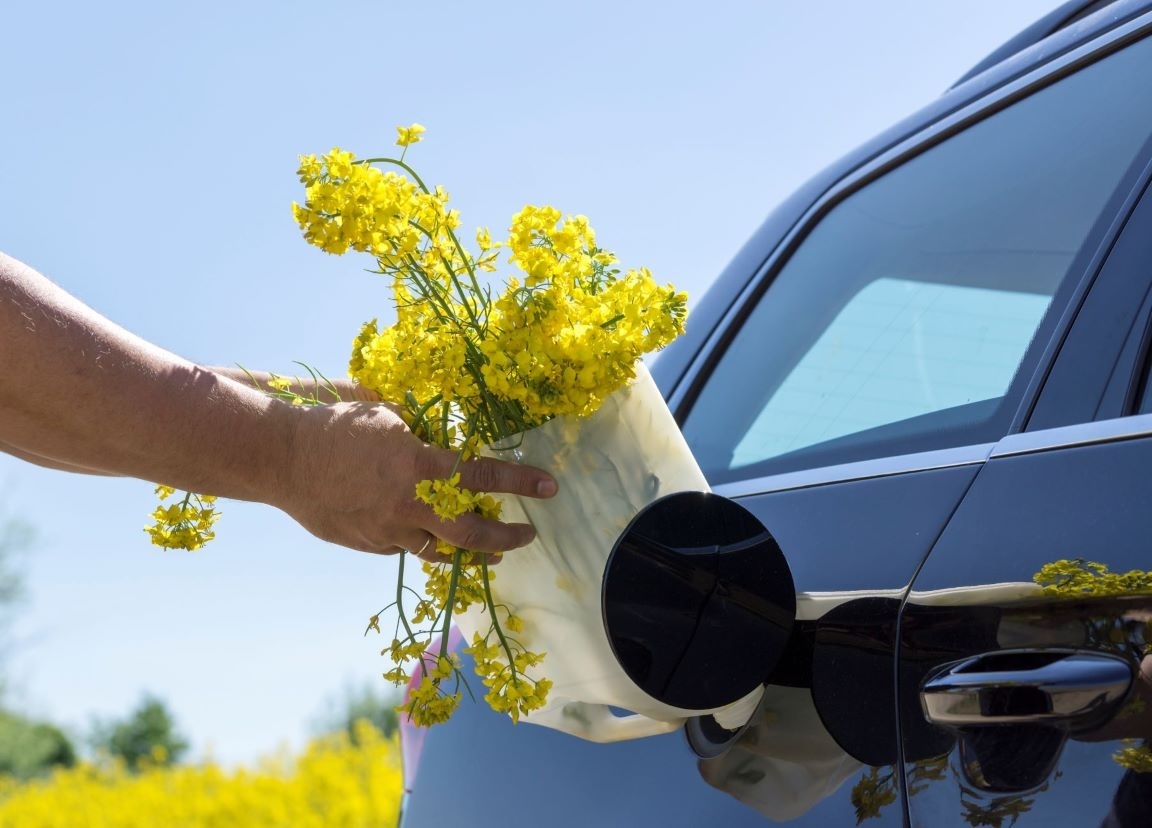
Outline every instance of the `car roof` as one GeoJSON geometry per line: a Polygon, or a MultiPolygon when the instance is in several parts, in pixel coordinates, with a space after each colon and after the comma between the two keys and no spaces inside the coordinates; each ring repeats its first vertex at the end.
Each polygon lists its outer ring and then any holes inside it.
{"type": "MultiPolygon", "coordinates": [[[[1008,58],[1107,7],[1117,5],[1118,0],[1070,0],[1030,25],[996,49],[969,70],[949,88],[954,88],[1002,62],[1008,58]]],[[[1107,25],[1106,19],[1102,18],[1096,22],[1098,26],[1107,25]]],[[[1134,4],[1145,7],[1149,4],[1134,4]]],[[[1138,7],[1134,13],[1138,14],[1140,10],[1138,7]]]]}

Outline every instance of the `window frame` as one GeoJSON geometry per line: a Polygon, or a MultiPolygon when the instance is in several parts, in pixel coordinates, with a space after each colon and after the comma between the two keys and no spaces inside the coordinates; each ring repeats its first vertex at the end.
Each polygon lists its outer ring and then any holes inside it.
{"type": "Polygon", "coordinates": [[[1152,365],[1152,318],[1152,188],[1152,139],[1143,151],[1138,176],[1113,220],[1113,226],[1099,266],[1089,275],[1089,290],[1071,315],[1069,324],[1030,411],[1024,431],[1042,431],[1138,414],[1145,373],[1152,365]]]}
{"type": "MultiPolygon", "coordinates": [[[[679,422],[684,422],[712,371],[728,350],[735,336],[798,248],[833,209],[857,191],[924,152],[1060,80],[1152,34],[1152,14],[1143,15],[999,87],[911,133],[885,151],[844,176],[818,196],[773,249],[766,251],[761,267],[754,271],[668,395],[668,402],[679,422]]],[[[1016,408],[1002,437],[1024,430],[1051,367],[1083,301],[1134,204],[1133,191],[1144,175],[1146,144],[1138,161],[1129,167],[1074,258],[1067,277],[1052,298],[1052,308],[1064,311],[1047,314],[1021,361],[1018,371],[1003,400],[1016,408]]],[[[959,446],[907,455],[911,468],[920,468],[936,453],[952,461],[959,446]]],[[[857,467],[879,460],[892,469],[891,456],[880,453],[871,459],[834,464],[852,474],[867,472],[857,467]]],[[[764,475],[767,488],[778,488],[766,481],[783,476],[801,486],[806,469],[764,475]]],[[[986,452],[987,444],[974,444],[963,455],[986,452]]],[[[724,488],[749,489],[748,480],[737,486],[726,484],[724,488]]],[[[811,471],[833,468],[816,464],[811,471]]],[[[815,476],[827,480],[827,471],[815,476]]]]}

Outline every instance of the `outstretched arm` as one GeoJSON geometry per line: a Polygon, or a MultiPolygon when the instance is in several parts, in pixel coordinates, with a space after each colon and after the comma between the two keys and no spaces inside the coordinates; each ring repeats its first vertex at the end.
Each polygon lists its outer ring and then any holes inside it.
{"type": "MultiPolygon", "coordinates": [[[[496,551],[518,547],[532,540],[532,528],[465,516],[445,524],[413,496],[416,483],[424,479],[448,476],[456,459],[454,453],[427,445],[413,435],[391,408],[366,402],[343,402],[310,407],[294,406],[272,398],[250,386],[176,356],[115,325],[30,268],[0,252],[0,448],[43,465],[139,478],[193,491],[270,504],[285,511],[318,537],[359,550],[381,552],[420,548],[433,536],[476,551],[496,551]]],[[[542,471],[492,460],[465,463],[460,484],[483,491],[550,497],[556,486],[542,471]]]]}
{"type": "MultiPolygon", "coordinates": [[[[276,375],[290,382],[289,391],[308,399],[314,399],[322,403],[346,401],[381,402],[380,397],[374,392],[348,379],[332,379],[309,376],[310,377],[276,375]]],[[[237,366],[209,366],[209,369],[224,376],[250,386],[267,391],[272,388],[273,373],[263,371],[257,371],[237,366]]]]}

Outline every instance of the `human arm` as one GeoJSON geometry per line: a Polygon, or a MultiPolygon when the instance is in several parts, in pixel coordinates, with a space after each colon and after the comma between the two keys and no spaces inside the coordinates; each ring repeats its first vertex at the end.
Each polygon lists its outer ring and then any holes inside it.
{"type": "MultiPolygon", "coordinates": [[[[0,354],[5,355],[0,381],[0,448],[47,465],[139,478],[187,490],[264,503],[280,508],[320,538],[364,551],[383,552],[420,548],[433,536],[478,551],[498,551],[524,545],[534,536],[531,527],[483,520],[471,514],[445,524],[413,496],[417,481],[450,475],[456,454],[430,446],[415,437],[391,408],[361,401],[297,407],[163,350],[112,323],[27,266],[0,253],[0,354]]],[[[486,459],[465,463],[460,484],[476,490],[538,496],[554,493],[553,479],[537,469],[486,459]]]]}
{"type": "Polygon", "coordinates": [[[348,379],[331,379],[317,375],[308,377],[275,375],[271,372],[251,370],[236,366],[208,366],[213,371],[236,381],[266,391],[272,390],[273,378],[287,379],[290,384],[287,390],[306,399],[326,403],[345,401],[381,402],[378,394],[348,379]]]}
{"type": "MultiPolygon", "coordinates": [[[[379,395],[347,379],[330,379],[292,377],[287,390],[306,399],[327,403],[345,401],[380,402],[379,395]]],[[[76,473],[108,476],[114,474],[108,470],[84,467],[74,462],[38,455],[0,440],[0,451],[28,462],[48,468],[76,473]]],[[[240,383],[266,392],[273,391],[272,381],[280,376],[266,371],[253,371],[237,366],[201,366],[206,369],[240,383]]]]}
{"type": "MultiPolygon", "coordinates": [[[[322,381],[318,379],[293,377],[288,390],[307,399],[315,399],[325,403],[344,401],[379,402],[379,397],[370,390],[346,379],[322,381]]],[[[75,473],[110,476],[114,473],[105,469],[87,468],[76,463],[38,455],[0,440],[0,451],[28,462],[48,468],[75,473]]],[[[238,382],[265,391],[270,390],[274,376],[271,372],[252,371],[232,366],[203,366],[208,370],[238,382]]]]}

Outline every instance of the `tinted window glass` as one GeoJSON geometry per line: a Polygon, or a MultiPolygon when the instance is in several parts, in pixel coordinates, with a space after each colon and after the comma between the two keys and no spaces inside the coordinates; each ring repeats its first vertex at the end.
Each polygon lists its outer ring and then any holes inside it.
{"type": "Polygon", "coordinates": [[[868,284],[848,301],[782,383],[733,450],[733,465],[738,467],[876,427],[1003,394],[1047,306],[1048,296],[883,277],[868,284]]]}
{"type": "Polygon", "coordinates": [[[1152,43],[1143,42],[1102,60],[959,133],[858,190],[829,211],[782,268],[705,383],[684,424],[684,433],[713,482],[866,458],[993,441],[1004,434],[1015,405],[1005,397],[1056,292],[1105,207],[1152,131],[1152,113],[1135,99],[1146,81],[1152,43]]]}

